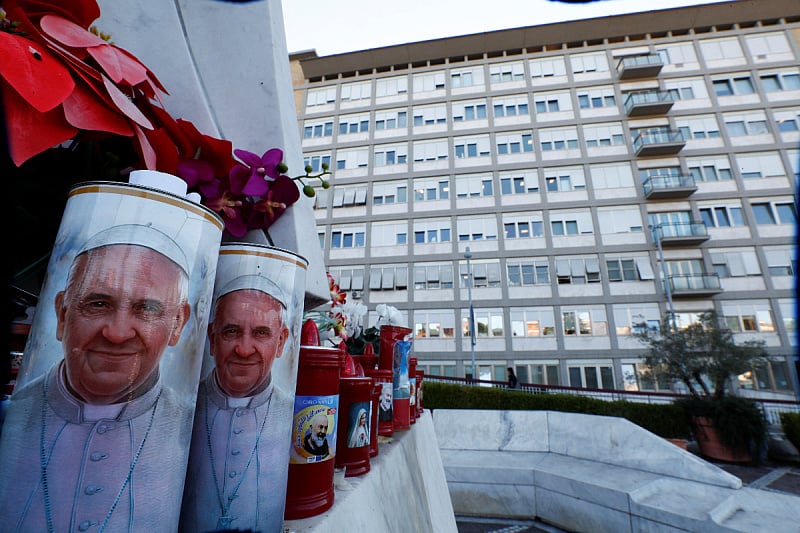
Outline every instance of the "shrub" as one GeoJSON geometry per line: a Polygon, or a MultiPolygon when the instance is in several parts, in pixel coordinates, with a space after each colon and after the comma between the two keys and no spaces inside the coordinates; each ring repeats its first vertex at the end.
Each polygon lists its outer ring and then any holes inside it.
{"type": "Polygon", "coordinates": [[[783,430],[788,440],[800,451],[800,413],[781,413],[780,418],[783,430]]]}
{"type": "Polygon", "coordinates": [[[673,404],[648,404],[623,401],[605,401],[582,396],[559,394],[532,394],[521,391],[511,391],[499,388],[476,387],[432,382],[425,382],[425,407],[433,409],[541,410],[580,413],[624,418],[663,438],[686,438],[689,434],[689,425],[682,408],[673,404]]]}

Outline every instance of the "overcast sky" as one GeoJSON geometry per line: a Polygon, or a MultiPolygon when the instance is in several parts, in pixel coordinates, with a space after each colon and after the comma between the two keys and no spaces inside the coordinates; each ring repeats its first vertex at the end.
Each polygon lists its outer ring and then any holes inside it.
{"type": "Polygon", "coordinates": [[[321,56],[439,38],[609,15],[713,3],[721,0],[601,0],[586,4],[565,3],[548,0],[282,0],[289,53],[314,49],[321,56]]]}

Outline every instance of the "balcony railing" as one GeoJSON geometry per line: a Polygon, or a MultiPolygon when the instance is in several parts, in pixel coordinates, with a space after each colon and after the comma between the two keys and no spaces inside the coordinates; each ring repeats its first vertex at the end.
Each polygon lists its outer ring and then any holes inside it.
{"type": "Polygon", "coordinates": [[[718,274],[694,274],[692,275],[669,276],[668,280],[673,298],[684,297],[694,297],[712,295],[723,291],[718,274]]]}
{"type": "Polygon", "coordinates": [[[645,197],[649,199],[678,198],[688,197],[698,189],[694,177],[687,175],[676,175],[674,176],[650,176],[644,181],[643,186],[645,197]]]}
{"type": "Polygon", "coordinates": [[[663,246],[671,246],[693,244],[699,244],[709,239],[707,228],[702,222],[688,222],[686,223],[662,224],[656,227],[657,235],[663,246]]]}
{"type": "Polygon", "coordinates": [[[635,152],[637,156],[652,156],[673,155],[678,153],[682,150],[686,143],[685,134],[681,131],[665,130],[652,130],[640,131],[635,135],[633,143],[635,152]]]}
{"type": "Polygon", "coordinates": [[[625,99],[624,105],[626,112],[629,117],[650,115],[667,113],[673,105],[674,101],[672,94],[666,91],[651,90],[647,91],[630,92],[625,99]]]}
{"type": "Polygon", "coordinates": [[[661,58],[658,54],[648,54],[644,55],[640,55],[624,57],[620,59],[617,65],[617,71],[620,79],[631,79],[656,76],[661,70],[663,66],[663,62],[661,58]]]}

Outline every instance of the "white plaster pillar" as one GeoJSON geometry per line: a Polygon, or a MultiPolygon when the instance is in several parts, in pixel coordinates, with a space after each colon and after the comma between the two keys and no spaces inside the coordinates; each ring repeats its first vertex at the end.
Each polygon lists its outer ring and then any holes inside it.
{"type": "MultiPolygon", "coordinates": [[[[278,0],[256,0],[248,2],[232,2],[220,0],[138,0],[134,2],[99,0],[102,15],[96,24],[101,31],[111,34],[113,42],[138,57],[158,78],[170,94],[163,101],[172,117],[189,119],[204,133],[233,141],[234,147],[260,154],[273,147],[283,149],[290,176],[303,174],[303,161],[281,5],[278,0]]],[[[323,255],[319,247],[311,200],[301,194],[301,198],[268,230],[269,241],[251,233],[248,240],[274,245],[300,254],[309,261],[306,295],[306,308],[313,307],[329,299],[323,255]]]]}

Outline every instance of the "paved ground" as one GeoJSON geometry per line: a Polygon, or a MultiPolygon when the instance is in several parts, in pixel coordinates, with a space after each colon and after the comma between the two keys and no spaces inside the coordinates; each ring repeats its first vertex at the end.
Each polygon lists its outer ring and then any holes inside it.
{"type": "MultiPolygon", "coordinates": [[[[787,493],[800,496],[800,464],[768,462],[758,466],[744,465],[714,462],[715,465],[740,478],[745,486],[770,491],[787,493]]],[[[562,530],[534,521],[512,520],[505,520],[486,518],[456,517],[458,533],[564,533],[562,530]]]]}

